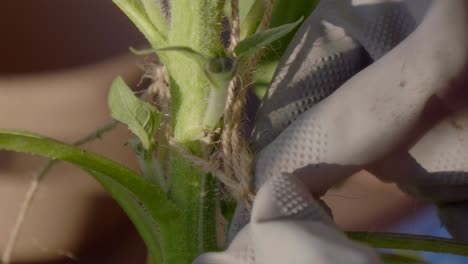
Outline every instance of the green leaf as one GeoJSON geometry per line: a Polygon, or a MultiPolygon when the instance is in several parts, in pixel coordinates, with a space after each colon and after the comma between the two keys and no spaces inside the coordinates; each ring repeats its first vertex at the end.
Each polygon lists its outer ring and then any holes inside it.
{"type": "Polygon", "coordinates": [[[158,186],[151,184],[140,177],[133,171],[111,160],[88,151],[31,133],[0,129],[0,149],[27,153],[44,156],[53,159],[58,159],[72,163],[84,169],[92,174],[112,195],[120,205],[127,213],[139,231],[155,260],[161,258],[160,246],[164,248],[163,252],[167,252],[176,248],[182,241],[165,239],[170,236],[173,231],[177,229],[181,216],[179,211],[172,202],[167,199],[163,192],[158,186]],[[158,234],[160,229],[162,239],[173,242],[160,245],[158,234]]]}
{"type": "Polygon", "coordinates": [[[159,226],[151,215],[148,209],[144,206],[143,202],[127,189],[123,186],[115,181],[111,178],[103,174],[88,168],[86,171],[93,176],[108,190],[116,201],[117,201],[128,216],[135,225],[141,236],[146,243],[148,250],[152,257],[152,263],[163,263],[163,251],[161,247],[161,231],[159,226]]]}
{"type": "Polygon", "coordinates": [[[367,244],[377,248],[399,249],[408,250],[426,251],[433,252],[455,254],[457,255],[468,256],[468,243],[463,243],[456,240],[437,237],[407,234],[390,233],[366,232],[346,232],[347,236],[352,240],[367,244]]]}
{"type": "Polygon", "coordinates": [[[303,18],[300,18],[299,20],[293,23],[287,24],[277,27],[266,30],[253,35],[241,41],[235,48],[234,52],[238,57],[242,57],[251,54],[264,47],[279,39],[287,34],[293,30],[302,22],[303,18]]]}
{"type": "Polygon", "coordinates": [[[126,84],[121,77],[118,77],[112,84],[109,95],[108,100],[109,107],[113,118],[127,125],[132,132],[140,139],[145,149],[150,149],[154,143],[153,137],[159,127],[160,123],[161,114],[157,111],[155,107],[148,103],[141,100],[134,95],[132,91],[126,84]]]}
{"type": "MultiPolygon", "coordinates": [[[[241,21],[241,25],[250,11],[253,4],[253,3],[258,0],[240,0],[239,3],[239,20],[241,21]]],[[[230,3],[225,5],[225,12],[226,16],[230,18],[232,12],[231,5],[230,3]]]]}
{"type": "Polygon", "coordinates": [[[255,0],[249,11],[242,22],[240,29],[240,38],[241,40],[248,36],[249,36],[255,33],[261,21],[262,21],[263,15],[265,11],[265,7],[264,0],[255,0]]]}
{"type": "MultiPolygon", "coordinates": [[[[280,59],[283,55],[297,30],[296,28],[285,36],[271,44],[270,47],[275,47],[273,48],[267,49],[254,74],[254,86],[257,94],[262,98],[272,79],[280,59]]],[[[275,27],[296,21],[302,17],[307,18],[315,8],[319,1],[317,0],[295,0],[293,6],[290,0],[275,0],[274,3],[273,12],[270,24],[270,27],[275,27]]]]}
{"type": "Polygon", "coordinates": [[[379,255],[383,263],[388,264],[427,264],[427,262],[422,258],[418,255],[414,253],[403,251],[397,251],[399,252],[387,253],[380,253],[379,255]]]}
{"type": "MultiPolygon", "coordinates": [[[[273,11],[270,24],[270,27],[277,27],[285,24],[290,23],[297,21],[301,17],[307,18],[314,10],[319,2],[319,0],[295,0],[293,5],[290,4],[290,0],[275,0],[274,2],[273,11]]],[[[295,29],[281,39],[275,42],[273,45],[276,49],[267,51],[272,53],[274,52],[278,54],[265,54],[265,56],[274,56],[281,55],[286,49],[288,45],[292,39],[297,29],[295,29]]]]}

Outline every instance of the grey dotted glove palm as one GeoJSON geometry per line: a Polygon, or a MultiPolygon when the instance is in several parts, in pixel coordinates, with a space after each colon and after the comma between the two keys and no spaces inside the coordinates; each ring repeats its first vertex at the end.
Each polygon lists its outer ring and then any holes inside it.
{"type": "MultiPolygon", "coordinates": [[[[195,263],[378,263],[378,258],[367,248],[349,242],[323,214],[324,210],[318,198],[332,186],[365,167],[383,180],[396,182],[406,191],[434,201],[440,204],[442,219],[454,236],[467,240],[468,233],[461,221],[468,219],[468,177],[464,172],[468,171],[468,134],[462,129],[465,120],[463,112],[467,97],[465,93],[468,77],[468,2],[463,0],[441,1],[417,0],[400,1],[384,0],[322,0],[315,11],[300,28],[282,60],[258,113],[253,138],[253,145],[257,152],[255,174],[256,186],[259,191],[254,203],[250,223],[243,228],[225,252],[207,254],[200,257],[195,263]],[[303,199],[309,201],[307,206],[298,206],[303,199]],[[346,256],[346,261],[341,261],[340,256],[346,256]]],[[[234,227],[242,227],[243,209],[238,209],[234,227]]]]}

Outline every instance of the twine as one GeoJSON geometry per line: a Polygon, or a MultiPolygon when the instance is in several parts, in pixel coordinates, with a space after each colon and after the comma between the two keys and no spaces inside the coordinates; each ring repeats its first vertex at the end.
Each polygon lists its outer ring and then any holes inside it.
{"type": "Polygon", "coordinates": [[[264,0],[265,4],[265,10],[264,15],[261,22],[261,30],[264,30],[269,28],[272,16],[273,10],[274,0],[264,0]]]}
{"type": "Polygon", "coordinates": [[[240,31],[239,10],[239,4],[238,0],[231,0],[231,28],[230,41],[229,52],[232,53],[235,47],[238,45],[239,41],[240,31]]]}
{"type": "MultiPolygon", "coordinates": [[[[223,178],[230,178],[223,182],[238,202],[243,202],[250,209],[254,198],[253,183],[253,177],[254,173],[253,169],[254,159],[253,155],[246,140],[242,136],[240,132],[240,126],[242,122],[242,115],[244,112],[247,93],[252,82],[254,69],[263,55],[263,51],[259,51],[253,57],[248,64],[247,70],[244,73],[238,74],[232,79],[228,86],[224,117],[224,125],[221,140],[221,156],[223,169],[224,173],[223,178]]],[[[232,18],[231,41],[229,51],[233,51],[239,40],[239,12],[237,0],[232,0],[232,18]]],[[[272,14],[273,0],[265,0],[265,12],[261,24],[261,30],[267,29],[270,23],[272,14]]]]}

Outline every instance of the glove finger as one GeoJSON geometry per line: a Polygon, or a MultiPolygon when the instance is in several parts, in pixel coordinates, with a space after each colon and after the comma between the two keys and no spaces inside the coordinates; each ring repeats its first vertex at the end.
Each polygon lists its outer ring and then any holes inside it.
{"type": "Polygon", "coordinates": [[[437,203],[439,215],[441,221],[453,237],[464,242],[468,242],[468,230],[465,223],[468,219],[468,129],[468,111],[464,110],[451,116],[439,124],[421,139],[411,151],[411,152],[424,167],[431,172],[431,177],[418,177],[418,185],[414,185],[408,189],[437,203]]]}
{"type": "Polygon", "coordinates": [[[215,252],[205,253],[199,256],[192,264],[250,264],[257,263],[255,260],[255,252],[253,251],[252,244],[251,234],[249,225],[246,225],[236,236],[229,246],[225,251],[221,252],[215,252]]]}
{"type": "Polygon", "coordinates": [[[343,233],[337,229],[326,209],[316,200],[311,196],[304,183],[292,174],[287,174],[269,179],[258,192],[253,207],[250,227],[252,239],[252,245],[254,249],[257,263],[361,263],[380,263],[373,249],[350,241],[343,233]]]}
{"type": "Polygon", "coordinates": [[[415,179],[417,185],[413,187],[416,191],[433,200],[444,202],[452,202],[468,200],[468,130],[464,129],[465,125],[468,125],[468,111],[465,110],[452,115],[445,119],[432,129],[411,149],[411,153],[421,165],[431,173],[429,177],[420,176],[415,179]]]}
{"type": "Polygon", "coordinates": [[[352,76],[358,72],[368,64],[368,60],[364,51],[343,29],[328,22],[324,17],[322,0],[312,14],[303,24],[294,37],[280,62],[271,84],[257,113],[255,126],[252,137],[252,143],[255,150],[260,151],[274,139],[302,113],[313,105],[329,95],[352,76]]]}
{"type": "Polygon", "coordinates": [[[367,168],[371,173],[383,181],[397,183],[400,188],[407,193],[418,198],[431,202],[439,203],[448,202],[454,202],[468,200],[468,173],[462,172],[430,172],[423,167],[419,162],[408,153],[398,153],[385,158],[381,161],[377,162],[367,168]]]}
{"type": "Polygon", "coordinates": [[[458,171],[468,171],[468,110],[463,110],[450,115],[439,123],[426,134],[410,151],[413,156],[427,169],[431,172],[458,171]]]}
{"type": "Polygon", "coordinates": [[[405,39],[420,23],[428,8],[433,2],[429,0],[419,1],[405,1],[399,0],[395,1],[367,0],[357,0],[351,1],[335,1],[342,3],[336,4],[329,4],[327,15],[329,21],[344,28],[358,43],[364,47],[366,51],[374,61],[379,59],[405,39]]]}
{"type": "Polygon", "coordinates": [[[312,196],[308,189],[306,184],[293,174],[285,173],[284,174],[275,176],[268,180],[268,184],[261,188],[257,194],[252,212],[251,221],[252,226],[256,223],[272,221],[287,217],[292,219],[295,218],[301,219],[305,217],[311,220],[325,223],[329,225],[334,226],[332,219],[327,210],[323,208],[321,203],[317,202],[312,196]]]}
{"type": "MultiPolygon", "coordinates": [[[[311,16],[305,21],[292,40],[279,65],[271,84],[257,113],[255,125],[252,134],[252,145],[254,150],[259,151],[271,142],[302,113],[316,103],[329,95],[348,79],[367,65],[367,58],[362,48],[340,28],[323,20],[322,14],[324,13],[322,9],[323,1],[321,1],[311,16]]],[[[250,213],[243,206],[237,208],[229,234],[230,240],[247,223],[250,213]]]]}
{"type": "Polygon", "coordinates": [[[368,55],[363,51],[363,46],[373,60],[377,60],[397,45],[415,29],[431,1],[414,1],[407,4],[402,1],[359,1],[338,1],[322,1],[312,15],[306,20],[293,39],[280,64],[257,115],[256,124],[253,134],[253,148],[259,151],[268,144],[303,112],[332,93],[342,84],[370,63],[368,55]]]}
{"type": "Polygon", "coordinates": [[[370,170],[381,179],[399,183],[399,188],[412,195],[436,203],[438,207],[441,221],[454,238],[464,241],[468,241],[468,231],[465,226],[468,218],[468,157],[467,153],[468,141],[468,133],[464,129],[464,124],[468,124],[468,116],[466,111],[449,117],[440,123],[423,137],[410,152],[417,158],[412,158],[408,153],[396,155],[381,162],[379,169],[370,170]]]}
{"type": "Polygon", "coordinates": [[[381,262],[372,248],[352,242],[340,231],[336,227],[326,209],[322,207],[322,203],[314,199],[310,194],[303,183],[296,177],[290,174],[286,174],[282,176],[270,179],[258,192],[253,206],[251,223],[244,227],[237,235],[226,251],[217,253],[207,253],[202,255],[195,260],[194,264],[231,264],[235,263],[246,264],[314,263],[332,264],[337,263],[363,263],[376,264],[381,262]]]}
{"type": "Polygon", "coordinates": [[[259,187],[268,177],[286,172],[291,172],[311,164],[315,165],[326,164],[340,166],[333,169],[335,177],[320,173],[320,166],[311,166],[308,171],[312,177],[318,177],[313,181],[327,180],[331,183],[353,172],[360,167],[370,164],[400,149],[406,149],[413,144],[437,122],[448,114],[448,108],[451,104],[450,98],[446,95],[453,91],[463,90],[463,83],[446,81],[460,79],[459,74],[465,71],[468,60],[468,35],[465,31],[465,22],[468,18],[467,14],[457,11],[467,3],[459,1],[440,1],[437,8],[431,8],[424,21],[411,36],[385,56],[350,79],[331,95],[302,114],[270,144],[257,154],[256,173],[256,183],[259,187]],[[452,23],[452,30],[433,34],[433,30],[452,23]],[[462,19],[452,20],[449,14],[455,14],[462,19]],[[423,39],[427,44],[423,49],[420,44],[423,39]],[[435,56],[435,51],[443,57],[435,56]],[[454,41],[447,42],[446,38],[454,41]]]}
{"type": "Polygon", "coordinates": [[[400,188],[406,192],[412,195],[429,201],[438,203],[443,202],[456,202],[466,200],[468,200],[468,173],[464,172],[439,172],[435,173],[431,173],[417,184],[407,185],[399,185],[400,188]]]}
{"type": "MultiPolygon", "coordinates": [[[[252,145],[254,150],[259,151],[271,142],[302,113],[316,103],[329,95],[348,79],[367,65],[368,60],[363,49],[340,28],[323,20],[322,0],[312,15],[305,21],[292,40],[279,65],[271,84],[257,113],[255,125],[252,135],[252,145]]],[[[229,231],[229,241],[247,223],[250,215],[246,208],[239,206],[236,210],[232,225],[229,231]]]]}

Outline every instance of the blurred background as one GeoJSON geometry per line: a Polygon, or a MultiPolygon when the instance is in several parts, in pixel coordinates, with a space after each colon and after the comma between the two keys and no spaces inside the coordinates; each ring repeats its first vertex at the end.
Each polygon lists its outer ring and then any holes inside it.
{"type": "MultiPolygon", "coordinates": [[[[110,0],[30,0],[26,1],[2,1],[0,13],[0,128],[14,128],[32,131],[68,142],[74,141],[110,120],[106,102],[107,91],[112,80],[119,74],[135,85],[141,76],[144,59],[129,55],[128,47],[146,45],[143,37],[130,22],[110,0]]],[[[77,168],[62,163],[54,168],[41,182],[21,228],[12,254],[14,263],[144,263],[145,255],[144,245],[122,211],[93,179],[77,168]]],[[[327,193],[324,198],[332,209],[338,224],[345,230],[394,231],[415,231],[415,226],[424,227],[426,233],[435,230],[441,235],[444,231],[436,220],[433,208],[425,207],[403,194],[392,184],[383,184],[367,173],[361,172],[344,185],[327,193]]],[[[4,152],[0,152],[0,255],[4,252],[10,232],[17,220],[17,215],[32,178],[47,161],[41,158],[4,152]]],[[[123,145],[130,136],[125,127],[119,127],[102,138],[84,147],[97,152],[137,169],[135,158],[131,151],[123,145]]]]}
{"type": "MultiPolygon", "coordinates": [[[[26,1],[2,1],[0,12],[0,127],[24,129],[70,142],[75,141],[110,120],[106,104],[107,91],[110,83],[119,74],[135,84],[141,74],[141,60],[129,55],[128,50],[129,45],[137,46],[145,43],[141,35],[131,23],[110,0],[30,0],[26,1]]],[[[61,162],[41,182],[21,228],[12,256],[13,263],[143,263],[146,256],[144,245],[123,212],[94,180],[81,170],[61,162]]],[[[43,158],[4,152],[0,152],[0,256],[4,251],[12,228],[32,178],[46,162],[43,158]]],[[[103,154],[137,169],[133,154],[123,146],[129,135],[125,127],[119,127],[100,140],[86,145],[86,148],[103,154]]]]}
{"type": "Polygon", "coordinates": [[[69,68],[98,62],[127,51],[129,45],[138,45],[144,42],[144,38],[133,25],[110,0],[97,1],[93,0],[70,0],[66,1],[58,0],[29,0],[27,1],[2,1],[2,7],[0,11],[0,30],[1,36],[0,47],[2,51],[0,69],[1,73],[31,73],[69,68]]]}

